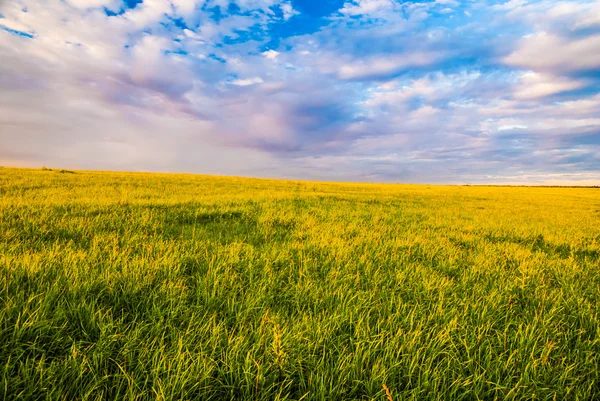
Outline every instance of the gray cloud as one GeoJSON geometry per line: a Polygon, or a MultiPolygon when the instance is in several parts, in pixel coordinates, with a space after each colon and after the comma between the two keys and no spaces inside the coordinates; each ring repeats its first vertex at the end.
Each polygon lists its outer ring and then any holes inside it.
{"type": "MultiPolygon", "coordinates": [[[[558,181],[589,182],[600,179],[600,97],[595,90],[599,82],[593,72],[600,67],[596,14],[598,3],[510,2],[494,8],[452,2],[402,3],[380,0],[348,2],[316,31],[278,39],[278,45],[266,52],[272,25],[293,18],[293,3],[279,14],[272,10],[278,4],[269,0],[238,1],[240,12],[214,20],[200,1],[146,1],[122,14],[108,17],[101,7],[119,8],[113,1],[52,1],[43,9],[30,0],[13,0],[2,6],[0,24],[13,31],[0,30],[0,163],[20,165],[55,165],[64,167],[180,171],[323,179],[430,182],[554,182],[558,181]],[[183,18],[188,28],[165,24],[165,14],[183,18]],[[486,20],[472,21],[467,14],[485,14],[486,20]],[[32,33],[33,39],[14,32],[32,33]],[[505,31],[503,39],[490,39],[505,31]],[[507,29],[517,23],[521,30],[507,29]]],[[[224,2],[212,1],[209,5],[228,6],[224,2]]]]}

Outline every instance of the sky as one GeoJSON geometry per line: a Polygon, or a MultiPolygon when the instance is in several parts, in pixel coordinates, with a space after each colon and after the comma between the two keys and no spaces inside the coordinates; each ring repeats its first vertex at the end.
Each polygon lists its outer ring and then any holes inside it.
{"type": "Polygon", "coordinates": [[[337,181],[478,184],[486,183],[600,185],[600,0],[586,1],[331,0],[0,0],[0,165],[103,170],[157,171],[337,181]]]}

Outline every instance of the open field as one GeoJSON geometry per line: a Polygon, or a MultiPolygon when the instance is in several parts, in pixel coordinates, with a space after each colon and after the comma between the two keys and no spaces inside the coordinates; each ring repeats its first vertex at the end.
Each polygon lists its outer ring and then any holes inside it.
{"type": "Polygon", "coordinates": [[[386,399],[385,383],[393,400],[600,399],[600,189],[469,187],[316,183],[182,175],[23,170],[0,168],[0,399],[88,400],[197,399],[297,400],[386,399]]]}

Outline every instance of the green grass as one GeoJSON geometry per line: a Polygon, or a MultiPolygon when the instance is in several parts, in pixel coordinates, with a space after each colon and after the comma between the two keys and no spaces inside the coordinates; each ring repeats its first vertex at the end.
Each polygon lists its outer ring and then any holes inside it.
{"type": "Polygon", "coordinates": [[[312,400],[385,399],[384,383],[395,400],[527,400],[600,399],[600,189],[463,187],[318,183],[181,175],[23,170],[0,168],[0,395],[1,399],[78,400],[230,400],[312,400]]]}

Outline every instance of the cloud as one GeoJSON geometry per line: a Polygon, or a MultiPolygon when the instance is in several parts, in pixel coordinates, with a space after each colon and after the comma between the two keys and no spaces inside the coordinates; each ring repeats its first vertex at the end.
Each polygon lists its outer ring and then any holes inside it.
{"type": "Polygon", "coordinates": [[[459,6],[460,4],[458,1],[454,0],[435,0],[435,2],[433,3],[447,6],[459,6]]]}
{"type": "Polygon", "coordinates": [[[275,60],[279,54],[280,53],[276,51],[271,49],[262,53],[264,57],[271,60],[275,60]]]}
{"type": "Polygon", "coordinates": [[[122,17],[133,22],[138,30],[158,22],[166,15],[168,15],[171,11],[172,3],[167,0],[145,0],[134,8],[127,11],[122,17]]]}
{"type": "Polygon", "coordinates": [[[558,77],[551,75],[532,72],[527,72],[522,75],[518,86],[514,94],[515,97],[521,99],[534,99],[581,88],[585,86],[585,82],[562,77],[558,77]]]}
{"type": "Polygon", "coordinates": [[[283,14],[283,19],[286,21],[292,17],[296,15],[301,14],[299,12],[294,9],[290,1],[282,2],[279,6],[283,14]]]}
{"type": "Polygon", "coordinates": [[[513,20],[526,22],[528,25],[539,31],[555,31],[562,32],[566,34],[573,33],[581,29],[591,28],[599,24],[600,8],[600,1],[596,0],[592,1],[565,1],[543,0],[533,2],[517,0],[494,6],[494,9],[507,11],[509,17],[513,20]]]}
{"type": "Polygon", "coordinates": [[[596,35],[580,38],[565,39],[550,33],[543,32],[527,36],[523,38],[515,51],[503,59],[506,64],[526,68],[537,71],[545,71],[559,73],[567,73],[596,70],[600,68],[600,35],[596,35]]]}
{"type": "Polygon", "coordinates": [[[68,3],[73,6],[80,9],[98,8],[103,7],[108,7],[117,3],[113,0],[69,0],[68,3]]]}
{"type": "Polygon", "coordinates": [[[174,8],[176,9],[178,15],[186,17],[192,14],[198,6],[202,5],[202,2],[198,0],[171,0],[174,8]]]}
{"type": "Polygon", "coordinates": [[[393,9],[394,5],[391,0],[355,0],[357,1],[344,3],[343,8],[339,10],[342,14],[351,16],[362,15],[367,15],[371,16],[376,15],[380,15],[385,12],[393,9]]]}
{"type": "Polygon", "coordinates": [[[139,169],[306,178],[420,182],[590,181],[600,177],[600,113],[597,2],[513,1],[489,8],[478,3],[449,0],[404,3],[384,0],[348,1],[319,16],[299,13],[291,3],[272,0],[145,0],[129,8],[116,1],[50,0],[42,7],[33,0],[10,0],[2,5],[0,42],[0,164],[53,165],[76,168],[139,169]]]}
{"type": "Polygon", "coordinates": [[[237,79],[230,82],[231,84],[239,86],[247,86],[261,83],[264,81],[259,77],[253,77],[255,78],[243,79],[237,79]]]}
{"type": "Polygon", "coordinates": [[[367,59],[355,60],[347,64],[341,65],[338,71],[338,76],[342,79],[354,79],[369,78],[387,76],[411,67],[416,67],[428,65],[440,60],[444,55],[440,53],[416,52],[404,55],[400,55],[379,57],[371,57],[367,59]]]}
{"type": "Polygon", "coordinates": [[[445,101],[459,97],[465,93],[470,91],[474,91],[475,87],[482,88],[484,84],[481,79],[483,75],[477,71],[464,71],[459,74],[449,74],[449,75],[438,73],[429,75],[406,82],[395,80],[389,81],[370,89],[370,97],[363,103],[370,107],[385,107],[405,105],[413,99],[421,99],[436,104],[441,101],[445,101]]]}

